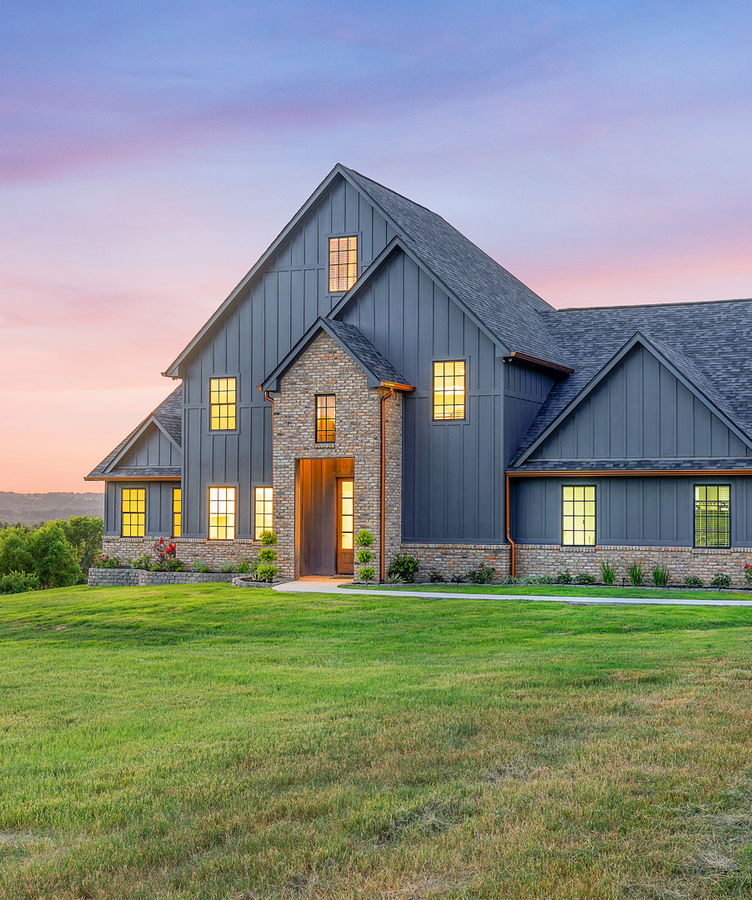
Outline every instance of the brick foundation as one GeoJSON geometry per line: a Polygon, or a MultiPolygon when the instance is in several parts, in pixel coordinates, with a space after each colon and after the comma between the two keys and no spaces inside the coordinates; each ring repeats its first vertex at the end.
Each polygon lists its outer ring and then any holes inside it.
{"type": "MultiPolygon", "coordinates": [[[[176,556],[189,568],[194,560],[218,570],[221,565],[235,564],[246,558],[255,559],[261,546],[260,541],[244,540],[212,541],[202,538],[164,538],[177,545],[176,556]]],[[[123,563],[147,553],[154,559],[153,544],[160,539],[154,536],[139,538],[106,535],[103,539],[103,553],[117,556],[123,563]]]]}
{"type": "Polygon", "coordinates": [[[510,545],[422,543],[403,543],[400,548],[402,552],[415,557],[420,561],[420,568],[416,576],[416,581],[426,581],[431,571],[437,571],[449,582],[453,576],[463,575],[480,565],[493,567],[495,571],[491,580],[496,583],[508,576],[510,561],[510,545]]]}
{"type": "Polygon", "coordinates": [[[602,560],[618,567],[615,585],[628,584],[629,580],[626,568],[636,561],[643,562],[646,583],[650,583],[652,570],[659,566],[665,566],[669,569],[671,583],[682,584],[688,575],[698,576],[707,586],[715,574],[722,573],[729,575],[735,585],[745,584],[743,565],[752,561],[752,548],[713,549],[677,547],[611,546],[589,547],[562,547],[551,545],[517,544],[516,549],[516,573],[518,577],[538,576],[546,574],[554,576],[568,568],[573,577],[580,573],[587,573],[602,581],[600,566],[602,560]]]}

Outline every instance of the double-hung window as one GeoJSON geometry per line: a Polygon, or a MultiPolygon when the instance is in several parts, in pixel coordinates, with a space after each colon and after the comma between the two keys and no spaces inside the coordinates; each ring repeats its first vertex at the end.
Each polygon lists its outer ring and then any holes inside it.
{"type": "Polygon", "coordinates": [[[181,488],[173,488],[172,505],[172,537],[181,537],[182,507],[182,493],[181,488]]]}
{"type": "Polygon", "coordinates": [[[461,420],[465,418],[466,376],[466,364],[464,360],[433,362],[433,421],[454,420],[461,420]]]}
{"type": "Polygon", "coordinates": [[[145,488],[129,489],[123,488],[122,493],[122,522],[121,535],[129,537],[143,537],[145,533],[145,488]]]}
{"type": "Polygon", "coordinates": [[[236,513],[235,502],[235,487],[209,487],[209,540],[232,540],[235,536],[236,513]]]}
{"type": "Polygon", "coordinates": [[[329,239],[329,293],[347,292],[353,285],[357,279],[358,262],[357,253],[357,236],[348,236],[346,237],[334,237],[329,239]]]}
{"type": "Polygon", "coordinates": [[[336,399],[334,394],[316,395],[316,443],[330,443],[335,441],[336,431],[335,425],[336,417],[336,399]]]}
{"type": "Polygon", "coordinates": [[[694,492],[694,505],[695,547],[720,548],[730,547],[730,485],[695,485],[694,492]]]}
{"type": "Polygon", "coordinates": [[[254,493],[254,537],[258,540],[263,532],[273,530],[273,487],[256,487],[254,493]]]}
{"type": "Polygon", "coordinates": [[[596,520],[595,485],[570,486],[566,485],[562,487],[562,545],[573,546],[594,546],[596,542],[596,520]]]}
{"type": "Polygon", "coordinates": [[[236,377],[223,377],[221,378],[211,378],[209,386],[210,400],[210,431],[216,431],[236,430],[236,412],[237,406],[236,377]]]}

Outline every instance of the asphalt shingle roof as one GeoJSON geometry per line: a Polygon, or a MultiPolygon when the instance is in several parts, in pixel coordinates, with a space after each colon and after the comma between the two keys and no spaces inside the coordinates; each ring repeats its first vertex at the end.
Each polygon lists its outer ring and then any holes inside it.
{"type": "Polygon", "coordinates": [[[566,353],[566,363],[575,371],[554,386],[520,445],[517,456],[521,455],[630,339],[638,331],[645,335],[658,350],[745,433],[752,438],[752,364],[749,357],[752,344],[752,299],[678,304],[553,310],[541,314],[542,319],[566,353]]]}
{"type": "Polygon", "coordinates": [[[405,380],[395,367],[389,362],[361,332],[357,327],[337,320],[327,318],[326,321],[331,330],[348,349],[352,355],[356,357],[364,368],[370,370],[379,380],[401,384],[406,384],[405,380]]]}
{"type": "MultiPolygon", "coordinates": [[[[115,459],[149,420],[154,417],[180,447],[182,443],[182,383],[154,410],[139,423],[102,461],[87,477],[87,479],[100,479],[106,477],[106,471],[111,462],[115,459]]],[[[154,466],[150,467],[129,467],[118,470],[116,474],[137,477],[180,477],[182,467],[168,466],[154,466]]]]}
{"type": "Polygon", "coordinates": [[[529,460],[515,469],[515,471],[547,472],[554,471],[597,471],[662,470],[674,472],[704,470],[720,470],[735,469],[752,471],[752,457],[743,458],[676,458],[642,459],[562,460],[529,460]]]}
{"type": "Polygon", "coordinates": [[[566,366],[563,351],[542,318],[542,314],[553,311],[552,307],[437,214],[352,170],[342,167],[362,191],[373,199],[396,224],[407,244],[444,284],[508,349],[566,366]]]}

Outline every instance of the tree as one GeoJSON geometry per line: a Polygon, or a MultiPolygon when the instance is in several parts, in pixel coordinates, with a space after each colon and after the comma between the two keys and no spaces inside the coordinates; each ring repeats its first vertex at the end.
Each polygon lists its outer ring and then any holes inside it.
{"type": "Polygon", "coordinates": [[[58,520],[68,541],[75,553],[82,571],[86,573],[97,555],[101,554],[104,528],[103,519],[97,517],[81,516],[71,516],[67,522],[58,520]]]}
{"type": "Polygon", "coordinates": [[[63,527],[57,522],[48,522],[28,536],[28,544],[33,563],[32,571],[39,576],[42,587],[61,587],[75,584],[81,579],[81,571],[74,548],[67,541],[63,527]]]}
{"type": "Polygon", "coordinates": [[[29,545],[30,529],[22,525],[5,527],[0,533],[0,576],[8,574],[13,571],[28,572],[34,572],[34,562],[29,545]]]}

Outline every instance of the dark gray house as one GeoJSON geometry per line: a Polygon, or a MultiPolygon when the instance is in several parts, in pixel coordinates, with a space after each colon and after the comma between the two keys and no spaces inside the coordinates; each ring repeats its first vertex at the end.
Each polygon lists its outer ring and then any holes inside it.
{"type": "Polygon", "coordinates": [[[436,214],[344,166],[337,165],[206,324],[163,374],[181,383],[87,478],[106,481],[105,551],[134,558],[160,536],[176,538],[180,558],[216,564],[255,554],[260,531],[275,529],[283,577],[352,572],[354,533],[371,530],[379,573],[399,550],[419,557],[424,570],[456,575],[481,563],[493,565],[498,575],[598,571],[600,562],[667,564],[675,578],[725,571],[740,581],[752,536],[752,300],[555,310],[436,214]]]}

